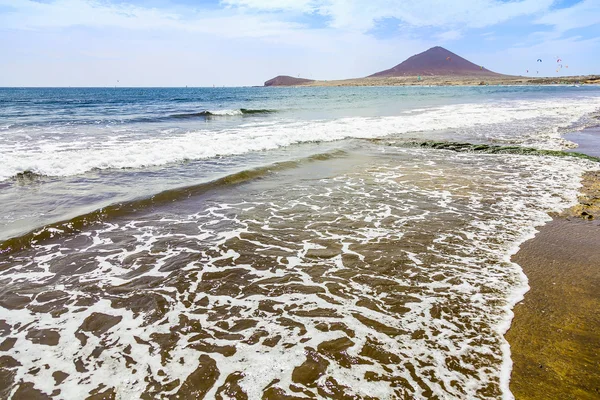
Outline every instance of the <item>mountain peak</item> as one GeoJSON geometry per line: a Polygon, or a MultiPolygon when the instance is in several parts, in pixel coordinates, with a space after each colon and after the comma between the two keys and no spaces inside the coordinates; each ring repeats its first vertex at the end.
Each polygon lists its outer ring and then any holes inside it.
{"type": "Polygon", "coordinates": [[[412,56],[403,62],[390,69],[375,73],[369,77],[418,76],[416,75],[431,76],[435,75],[440,76],[480,76],[500,75],[496,73],[488,70],[482,66],[473,63],[440,46],[435,46],[421,53],[412,56]]]}

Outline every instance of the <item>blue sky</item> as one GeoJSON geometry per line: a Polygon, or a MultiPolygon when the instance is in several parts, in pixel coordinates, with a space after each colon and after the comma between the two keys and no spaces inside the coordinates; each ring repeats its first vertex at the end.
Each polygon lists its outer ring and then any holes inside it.
{"type": "Polygon", "coordinates": [[[118,81],[121,86],[213,86],[260,85],[269,78],[281,74],[319,79],[339,79],[364,76],[394,66],[408,57],[438,44],[490,70],[508,74],[550,76],[600,73],[600,0],[521,0],[511,1],[487,0],[209,0],[0,0],[0,86],[112,86],[118,81]]]}

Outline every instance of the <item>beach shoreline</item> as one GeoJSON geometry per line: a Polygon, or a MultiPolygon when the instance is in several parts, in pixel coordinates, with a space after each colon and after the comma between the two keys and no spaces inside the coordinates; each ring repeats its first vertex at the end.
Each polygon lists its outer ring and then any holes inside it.
{"type": "Polygon", "coordinates": [[[521,266],[529,281],[530,290],[526,293],[523,300],[514,307],[512,324],[505,336],[510,345],[513,368],[511,374],[510,389],[516,399],[597,399],[600,395],[600,320],[597,312],[600,307],[600,294],[597,289],[600,285],[600,220],[600,171],[590,171],[582,177],[582,187],[578,204],[558,215],[554,215],[552,221],[540,228],[537,236],[523,244],[511,260],[521,266]]]}
{"type": "Polygon", "coordinates": [[[14,110],[2,144],[14,161],[3,164],[2,221],[30,227],[28,234],[0,244],[0,266],[4,279],[0,300],[3,314],[0,320],[0,398],[63,398],[260,397],[308,396],[314,398],[510,398],[511,351],[505,336],[513,316],[513,309],[528,288],[522,267],[509,258],[556,213],[576,203],[582,174],[597,167],[596,159],[549,149],[576,146],[560,134],[566,129],[577,131],[597,123],[600,91],[594,87],[476,87],[433,88],[368,88],[279,90],[241,89],[43,89],[0,91],[14,110]],[[62,134],[48,140],[56,129],[62,134]]]}
{"type": "Polygon", "coordinates": [[[373,86],[482,86],[505,85],[547,85],[566,84],[570,85],[581,84],[587,85],[594,84],[600,84],[600,76],[593,75],[583,76],[532,77],[522,76],[501,75],[445,76],[410,76],[388,77],[372,77],[348,79],[336,80],[316,80],[300,84],[282,85],[280,86],[315,87],[373,86]]]}

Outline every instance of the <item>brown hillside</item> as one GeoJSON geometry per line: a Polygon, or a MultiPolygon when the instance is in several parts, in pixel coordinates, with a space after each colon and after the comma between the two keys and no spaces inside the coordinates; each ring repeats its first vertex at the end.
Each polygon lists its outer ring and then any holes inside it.
{"type": "Polygon", "coordinates": [[[368,77],[390,77],[413,76],[431,76],[435,75],[442,76],[500,76],[500,74],[490,71],[463,58],[441,47],[437,46],[423,52],[415,55],[407,59],[403,62],[390,69],[375,73],[368,77]]]}
{"type": "Polygon", "coordinates": [[[306,83],[313,82],[313,80],[301,78],[296,78],[289,76],[282,76],[280,75],[265,82],[263,86],[289,86],[300,85],[306,83]]]}

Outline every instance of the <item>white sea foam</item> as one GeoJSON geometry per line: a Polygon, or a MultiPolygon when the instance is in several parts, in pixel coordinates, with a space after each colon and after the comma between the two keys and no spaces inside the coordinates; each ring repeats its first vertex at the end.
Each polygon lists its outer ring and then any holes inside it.
{"type": "MultiPolygon", "coordinates": [[[[206,159],[218,156],[237,155],[249,152],[268,150],[305,142],[335,141],[347,138],[376,138],[385,136],[444,130],[455,130],[457,138],[462,135],[503,143],[519,143],[530,146],[559,149],[570,145],[559,136],[563,130],[584,116],[600,109],[600,97],[592,97],[585,99],[533,100],[509,101],[494,103],[449,105],[424,109],[420,113],[388,117],[371,117],[341,118],[332,120],[300,121],[281,120],[277,123],[247,124],[234,128],[218,130],[205,129],[179,134],[171,134],[162,128],[161,134],[141,136],[118,133],[103,130],[98,132],[99,139],[82,138],[77,135],[58,136],[54,139],[42,136],[41,140],[24,142],[5,140],[0,143],[2,158],[0,165],[0,180],[5,180],[20,172],[29,170],[41,175],[64,176],[81,174],[95,169],[124,168],[139,168],[164,165],[181,161],[206,159]]],[[[225,114],[240,110],[221,110],[225,114]]]]}
{"type": "Polygon", "coordinates": [[[225,109],[223,110],[212,110],[208,111],[211,115],[222,116],[232,116],[241,115],[244,113],[240,110],[225,109]]]}
{"type": "MultiPolygon", "coordinates": [[[[243,193],[203,200],[194,214],[181,213],[181,207],[82,233],[90,242],[76,251],[79,263],[98,263],[95,268],[72,275],[77,280],[53,288],[56,270],[73,256],[64,246],[40,246],[33,257],[25,256],[4,272],[6,290],[28,283],[47,290],[58,289],[69,292],[68,311],[53,319],[46,313],[3,309],[3,316],[9,324],[29,327],[9,335],[19,340],[6,354],[20,361],[16,378],[33,382],[35,387],[49,394],[55,387],[50,373],[58,370],[71,374],[60,386],[60,398],[81,398],[102,384],[115,388],[120,399],[138,398],[151,378],[164,383],[179,379],[180,384],[197,368],[199,354],[208,354],[215,362],[221,374],[205,398],[214,398],[219,387],[237,370],[245,373],[239,383],[250,398],[259,398],[270,382],[287,391],[295,368],[304,363],[308,349],[346,336],[345,332],[316,328],[322,321],[342,322],[354,332],[346,355],[358,359],[368,339],[400,358],[401,363],[341,365],[331,356],[325,374],[315,383],[326,391],[326,378],[333,378],[355,395],[395,398],[395,387],[390,382],[365,380],[366,372],[403,378],[413,389],[412,397],[422,399],[435,395],[441,398],[495,398],[477,391],[491,384],[502,388],[505,399],[512,398],[508,389],[510,362],[508,345],[502,336],[512,319],[511,308],[528,287],[520,267],[509,261],[520,245],[549,219],[548,212],[560,210],[575,202],[581,173],[596,166],[586,161],[553,158],[450,153],[416,149],[390,149],[380,159],[359,171],[321,180],[302,181],[243,193]],[[144,286],[139,293],[158,295],[167,302],[165,316],[148,323],[154,310],[137,316],[103,298],[105,292],[140,278],[160,277],[159,286],[144,286]],[[249,274],[239,284],[266,287],[265,279],[293,277],[293,282],[320,289],[336,303],[314,294],[282,290],[267,293],[221,292],[221,286],[236,284],[236,277],[211,280],[209,275],[229,271],[249,274]],[[85,347],[73,338],[83,320],[94,312],[123,317],[121,321],[99,337],[91,334],[85,347]],[[197,332],[176,327],[181,314],[200,323],[212,346],[236,345],[234,355],[191,350],[197,332]],[[28,329],[56,329],[62,337],[55,348],[33,343],[26,337],[28,329]],[[258,321],[255,327],[238,332],[244,339],[213,338],[244,318],[258,321]],[[156,335],[171,333],[175,329],[178,340],[163,361],[156,335]],[[282,339],[274,346],[247,343],[251,335],[261,330],[282,339]],[[401,312],[387,309],[385,298],[396,295],[413,297],[401,312]],[[391,335],[360,322],[355,314],[407,333],[391,335]],[[167,263],[186,253],[194,255],[176,271],[160,271],[167,263]],[[296,312],[320,309],[331,309],[332,318],[304,316],[296,312]],[[101,342],[113,344],[98,359],[90,355],[101,342]],[[277,321],[280,315],[301,323],[305,328],[285,326],[277,321]],[[277,301],[272,315],[259,308],[260,301],[277,301]],[[315,260],[312,254],[337,247],[340,251],[315,260]],[[75,299],[100,298],[90,306],[75,306],[75,299]],[[137,365],[128,368],[124,355],[128,348],[137,365]],[[88,371],[77,371],[73,360],[84,359],[88,371]],[[132,257],[154,255],[157,259],[131,263],[132,257]],[[36,375],[27,371],[46,363],[50,366],[36,375]],[[125,274],[142,267],[147,268],[133,279],[125,274]],[[340,296],[326,283],[335,283],[344,289],[340,296]],[[426,388],[420,386],[406,366],[411,366],[426,388]],[[379,306],[373,309],[358,302],[366,299],[379,306]],[[448,358],[456,359],[461,369],[451,368],[448,358]],[[167,246],[156,246],[167,239],[167,246]]],[[[136,289],[106,296],[126,300],[136,289]]],[[[287,289],[286,283],[270,283],[276,288],[287,289]]],[[[160,396],[175,394],[179,385],[160,396]]],[[[304,388],[318,396],[314,387],[304,388]]]]}

